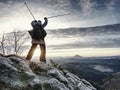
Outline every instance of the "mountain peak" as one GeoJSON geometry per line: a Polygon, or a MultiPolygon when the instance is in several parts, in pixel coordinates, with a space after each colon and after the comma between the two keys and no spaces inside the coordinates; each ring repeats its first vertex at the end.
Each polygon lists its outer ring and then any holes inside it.
{"type": "Polygon", "coordinates": [[[42,62],[35,62],[31,61],[29,62],[24,59],[20,57],[15,55],[11,55],[7,56],[0,55],[0,74],[1,72],[0,79],[0,90],[35,90],[96,90],[89,82],[83,79],[81,79],[75,75],[71,73],[64,69],[60,68],[60,66],[56,64],[52,61],[52,63],[46,64],[42,62]]]}
{"type": "Polygon", "coordinates": [[[82,56],[78,55],[76,55],[72,57],[76,58],[82,58],[82,56]]]}

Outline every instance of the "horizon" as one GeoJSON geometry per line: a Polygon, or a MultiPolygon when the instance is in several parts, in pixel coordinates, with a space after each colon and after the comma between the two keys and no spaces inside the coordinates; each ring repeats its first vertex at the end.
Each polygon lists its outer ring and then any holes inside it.
{"type": "MultiPolygon", "coordinates": [[[[84,47],[84,44],[83,47],[80,46],[80,47],[79,46],[73,45],[70,50],[70,48],[67,48],[63,46],[65,44],[67,45],[67,44],[70,45],[69,42],[70,39],[77,39],[75,41],[78,41],[79,40],[79,38],[81,38],[82,41],[81,41],[81,43],[84,43],[84,41],[86,42],[89,41],[89,39],[86,41],[86,40],[84,40],[84,38],[82,34],[79,34],[80,36],[78,36],[76,38],[73,37],[77,35],[73,35],[72,37],[71,34],[69,35],[69,31],[71,32],[71,30],[68,29],[75,29],[75,28],[67,28],[67,29],[54,29],[54,30],[52,30],[52,32],[51,31],[50,29],[48,33],[49,33],[49,35],[46,38],[45,40],[46,40],[46,44],[47,44],[47,56],[49,58],[49,57],[71,57],[75,55],[79,55],[83,57],[106,57],[106,56],[109,57],[109,56],[119,56],[120,55],[119,53],[120,53],[120,48],[118,43],[118,47],[115,47],[115,46],[111,46],[113,44],[111,43],[111,45],[110,46],[108,45],[108,47],[106,48],[105,47],[102,47],[103,45],[102,46],[99,46],[99,43],[97,47],[91,47],[91,46],[89,46],[89,44],[88,45],[89,47],[84,47]],[[67,38],[64,38],[64,35],[66,35],[65,37],[70,37],[70,38],[68,38],[68,41],[67,38]],[[54,31],[56,32],[57,31],[58,33],[55,33],[55,36],[54,36],[54,31]],[[58,35],[60,35],[60,37],[63,37],[63,38],[60,39],[58,35]],[[64,40],[66,39],[67,41],[63,41],[64,40]],[[56,42],[56,44],[53,43],[56,42]],[[67,35],[65,33],[67,33],[67,35]],[[63,36],[61,36],[62,34],[63,36]],[[57,38],[59,38],[59,40],[57,38]],[[61,42],[62,40],[63,42],[61,42]],[[100,47],[99,49],[98,47],[100,47]],[[64,31],[66,31],[64,32],[64,31]],[[50,34],[50,33],[52,33],[50,34]],[[78,37],[80,37],[78,38],[78,37]],[[58,47],[60,47],[58,48],[58,47]],[[54,37],[53,37],[54,36],[54,37]],[[83,40],[82,39],[83,39],[83,40]],[[58,41],[57,41],[58,40],[58,41]],[[62,44],[63,44],[63,45],[62,44]],[[63,53],[64,52],[64,53],[63,53]]],[[[33,58],[38,57],[40,53],[39,48],[36,49],[34,54],[34,57],[33,58]]],[[[26,56],[27,55],[28,49],[21,55],[26,56]]],[[[30,47],[31,44],[29,39],[29,42],[27,42],[28,43],[28,47],[30,47]]],[[[89,30],[89,28],[94,28],[94,27],[87,27],[87,28],[84,28],[84,29],[88,29],[89,30]]],[[[97,27],[105,27],[106,25],[105,26],[97,26],[97,27]]],[[[76,28],[76,29],[83,29],[83,28],[76,28]]],[[[112,37],[114,38],[114,33],[112,37]]],[[[79,32],[77,31],[76,34],[79,32]]],[[[116,37],[117,35],[115,35],[116,37]]],[[[108,38],[110,37],[108,36],[108,38]]],[[[118,36],[118,38],[120,37],[118,36]]],[[[99,40],[99,37],[98,40],[99,40]]],[[[118,33],[118,34],[120,34],[118,33]]],[[[72,43],[71,44],[72,45],[72,43]]],[[[87,45],[87,43],[86,44],[87,45]]],[[[101,30],[101,29],[100,30],[101,30]]],[[[75,30],[76,31],[76,30],[75,30]]],[[[94,30],[93,31],[94,31],[94,30]]],[[[94,32],[93,32],[94,33],[94,32]]],[[[89,34],[89,33],[88,33],[89,34]]],[[[96,36],[96,35],[95,36],[96,36]]],[[[86,37],[85,38],[86,38],[86,37]]],[[[88,37],[87,37],[88,38],[88,37]]],[[[106,40],[105,40],[106,41],[106,40]]],[[[73,42],[74,43],[74,42],[73,42]]],[[[116,43],[117,44],[117,43],[116,43]]],[[[105,45],[106,46],[106,45],[105,45]]]]}

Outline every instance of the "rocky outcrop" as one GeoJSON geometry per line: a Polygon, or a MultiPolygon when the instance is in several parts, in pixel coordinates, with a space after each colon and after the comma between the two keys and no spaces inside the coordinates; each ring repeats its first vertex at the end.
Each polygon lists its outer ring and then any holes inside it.
{"type": "Polygon", "coordinates": [[[114,74],[108,78],[107,79],[104,84],[103,86],[105,90],[120,90],[120,72],[114,74]]]}
{"type": "Polygon", "coordinates": [[[75,75],[65,70],[58,65],[51,61],[51,63],[50,64],[46,64],[42,62],[29,62],[24,59],[20,57],[15,55],[11,55],[7,56],[0,55],[0,90],[96,90],[89,82],[83,79],[81,79],[75,75]]]}

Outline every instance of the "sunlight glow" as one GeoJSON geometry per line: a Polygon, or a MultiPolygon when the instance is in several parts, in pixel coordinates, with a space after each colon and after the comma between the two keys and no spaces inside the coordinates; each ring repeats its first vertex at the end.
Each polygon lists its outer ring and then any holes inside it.
{"type": "MultiPolygon", "coordinates": [[[[32,58],[39,57],[40,57],[41,51],[39,46],[36,47],[38,48],[36,48],[32,58]]],[[[24,52],[23,52],[22,56],[25,56],[26,57],[28,53],[30,48],[27,49],[29,50],[27,50],[24,52]]]]}
{"type": "Polygon", "coordinates": [[[90,57],[94,56],[92,57],[97,56],[111,56],[120,55],[120,48],[83,48],[79,49],[66,49],[62,50],[64,49],[60,50],[48,50],[47,56],[50,57],[51,56],[55,57],[53,56],[59,57],[57,56],[61,57],[64,57],[78,55],[85,57],[90,57]]]}

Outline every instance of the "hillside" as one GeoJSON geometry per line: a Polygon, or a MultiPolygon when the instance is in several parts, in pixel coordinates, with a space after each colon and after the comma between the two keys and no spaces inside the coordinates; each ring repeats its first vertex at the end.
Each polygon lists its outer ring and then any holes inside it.
{"type": "MultiPolygon", "coordinates": [[[[99,90],[103,89],[103,85],[109,87],[115,84],[114,82],[118,83],[116,85],[119,83],[119,79],[118,78],[120,77],[117,77],[117,80],[116,78],[119,74],[112,75],[115,73],[120,72],[120,56],[107,56],[105,57],[84,57],[80,58],[82,57],[77,58],[79,57],[62,58],[62,60],[58,58],[57,61],[59,63],[66,69],[70,71],[78,76],[82,78],[84,78],[91,83],[99,90]]],[[[110,90],[112,89],[108,89],[106,90],[110,90]]],[[[115,88],[114,86],[113,88],[115,88]]]]}
{"type": "Polygon", "coordinates": [[[104,85],[102,86],[106,89],[104,90],[119,90],[120,88],[120,72],[116,73],[106,79],[104,85]]]}
{"type": "Polygon", "coordinates": [[[96,90],[89,82],[84,79],[80,79],[80,78],[64,69],[63,69],[58,65],[52,61],[51,60],[51,64],[47,64],[40,62],[29,62],[22,58],[18,56],[14,55],[10,55],[6,56],[0,55],[0,90],[96,90]]]}

